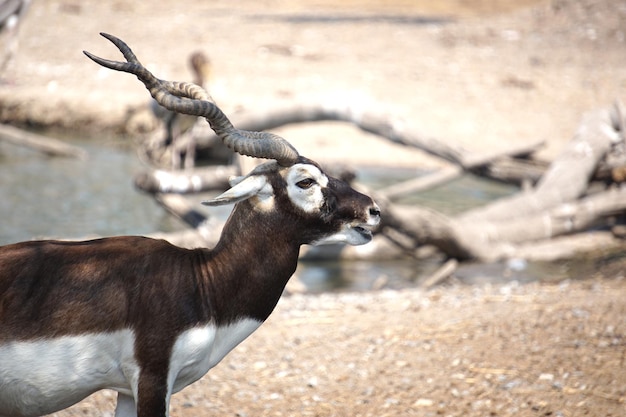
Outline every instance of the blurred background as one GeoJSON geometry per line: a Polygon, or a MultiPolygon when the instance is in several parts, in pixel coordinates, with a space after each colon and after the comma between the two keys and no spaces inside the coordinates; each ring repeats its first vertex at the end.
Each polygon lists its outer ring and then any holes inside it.
{"type": "MultiPolygon", "coordinates": [[[[82,55],[83,49],[110,59],[121,59],[119,52],[97,33],[109,32],[125,40],[149,69],[162,79],[193,80],[188,58],[198,50],[210,58],[209,91],[228,116],[286,107],[296,103],[354,103],[401,119],[428,136],[483,154],[539,141],[546,143],[535,155],[538,160],[552,161],[574,134],[584,112],[609,105],[626,93],[626,3],[609,0],[570,0],[322,1],[200,1],[187,4],[167,0],[151,2],[113,1],[33,0],[15,30],[5,25],[6,60],[0,83],[0,122],[52,137],[87,151],[82,158],[55,158],[0,140],[0,245],[40,237],[67,238],[180,231],[188,227],[165,211],[150,195],[135,190],[133,177],[146,169],[146,161],[137,152],[138,143],[162,127],[149,111],[149,95],[134,77],[101,68],[82,55]]],[[[289,140],[303,154],[325,165],[351,168],[360,181],[375,188],[443,168],[444,162],[422,151],[393,143],[344,123],[322,122],[280,127],[275,131],[289,140]]],[[[308,264],[298,274],[311,291],[333,288],[369,289],[378,286],[411,286],[438,267],[440,256],[431,261],[308,264]]],[[[411,195],[409,201],[452,215],[518,191],[516,186],[464,176],[437,190],[411,195]]],[[[516,272],[520,265],[503,263],[492,272],[470,273],[467,278],[516,272]]],[[[519,278],[532,279],[547,272],[541,270],[519,278]]],[[[228,213],[206,214],[224,218],[228,213]]]]}

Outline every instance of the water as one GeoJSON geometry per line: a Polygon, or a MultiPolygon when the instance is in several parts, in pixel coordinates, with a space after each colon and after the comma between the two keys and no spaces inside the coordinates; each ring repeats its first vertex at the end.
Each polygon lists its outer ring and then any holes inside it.
{"type": "Polygon", "coordinates": [[[70,158],[55,158],[44,156],[27,149],[0,142],[0,244],[45,237],[80,238],[91,236],[105,236],[123,234],[143,234],[170,227],[171,220],[150,196],[136,192],[132,182],[133,175],[144,169],[133,153],[110,142],[83,141],[71,140],[72,144],[79,146],[88,152],[88,158],[83,160],[70,158]]]}
{"type": "MultiPolygon", "coordinates": [[[[89,156],[84,160],[68,158],[51,158],[23,148],[0,142],[0,245],[38,238],[86,238],[97,236],[148,234],[159,231],[168,232],[185,227],[182,223],[165,212],[150,196],[137,191],[132,184],[134,175],[145,169],[127,143],[117,140],[63,138],[69,142],[86,150],[89,156]]],[[[342,290],[364,290],[381,286],[388,288],[400,288],[412,286],[431,273],[440,264],[440,258],[418,262],[411,260],[387,262],[304,262],[300,264],[297,274],[310,292],[318,292],[342,290]]],[[[405,202],[420,204],[437,209],[447,214],[453,214],[512,193],[516,188],[468,176],[464,176],[435,190],[418,193],[407,198],[405,202]]],[[[412,169],[367,168],[358,171],[359,180],[375,189],[425,173],[412,169]]],[[[229,213],[221,211],[216,214],[222,218],[229,213]]]]}
{"type": "Polygon", "coordinates": [[[309,293],[321,293],[331,291],[363,291],[381,288],[398,289],[416,286],[423,279],[431,274],[439,265],[440,259],[424,260],[417,261],[408,259],[403,260],[383,261],[372,262],[368,261],[360,261],[340,262],[336,261],[314,262],[300,262],[296,274],[309,293]]]}

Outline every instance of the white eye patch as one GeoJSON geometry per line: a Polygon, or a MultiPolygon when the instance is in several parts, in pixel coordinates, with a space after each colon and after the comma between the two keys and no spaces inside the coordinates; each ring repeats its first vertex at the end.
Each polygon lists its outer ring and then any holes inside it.
{"type": "Polygon", "coordinates": [[[285,179],[287,183],[287,192],[290,199],[295,206],[308,213],[317,213],[324,203],[324,197],[321,190],[328,185],[328,178],[316,166],[308,164],[296,164],[288,169],[285,175],[285,179]]]}

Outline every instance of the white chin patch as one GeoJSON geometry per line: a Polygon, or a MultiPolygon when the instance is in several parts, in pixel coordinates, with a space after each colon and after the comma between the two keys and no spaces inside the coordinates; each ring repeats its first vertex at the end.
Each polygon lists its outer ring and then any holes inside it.
{"type": "Polygon", "coordinates": [[[287,190],[289,197],[294,205],[307,213],[318,213],[324,202],[324,197],[321,190],[328,185],[328,178],[316,166],[308,164],[297,164],[289,168],[285,176],[287,184],[287,190]],[[315,183],[307,188],[302,188],[297,184],[304,180],[311,180],[315,183]]]}
{"type": "Polygon", "coordinates": [[[371,241],[372,237],[372,233],[368,230],[359,226],[349,226],[345,225],[342,230],[334,234],[313,242],[310,244],[315,246],[319,245],[343,243],[356,246],[365,244],[371,241]]]}

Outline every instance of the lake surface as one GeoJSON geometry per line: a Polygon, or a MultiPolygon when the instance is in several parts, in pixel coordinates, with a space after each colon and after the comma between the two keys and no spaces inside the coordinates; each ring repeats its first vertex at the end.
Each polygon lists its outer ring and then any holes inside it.
{"type": "MultiPolygon", "coordinates": [[[[89,155],[87,159],[48,157],[27,149],[0,142],[0,245],[39,238],[86,238],[97,236],[148,234],[156,232],[168,232],[184,228],[184,224],[167,213],[148,195],[137,191],[133,185],[133,176],[145,168],[127,144],[119,140],[105,140],[64,138],[69,142],[86,150],[89,155]]],[[[389,288],[400,288],[414,285],[439,265],[438,261],[346,262],[301,263],[297,274],[311,292],[347,289],[358,290],[369,289],[383,283],[389,288]]],[[[453,214],[515,192],[515,188],[468,175],[437,189],[412,195],[407,201],[434,208],[448,214],[453,214]]],[[[414,169],[392,170],[384,168],[367,168],[358,170],[359,180],[376,189],[424,173],[414,169]]],[[[228,214],[222,210],[215,214],[222,217],[228,214]]]]}
{"type": "Polygon", "coordinates": [[[150,196],[138,192],[133,188],[132,176],[143,168],[132,152],[111,142],[103,144],[92,141],[71,141],[88,152],[88,158],[83,160],[70,158],[48,157],[29,150],[0,142],[0,244],[45,237],[80,238],[97,235],[102,236],[125,234],[145,234],[168,227],[168,217],[150,196]]]}

